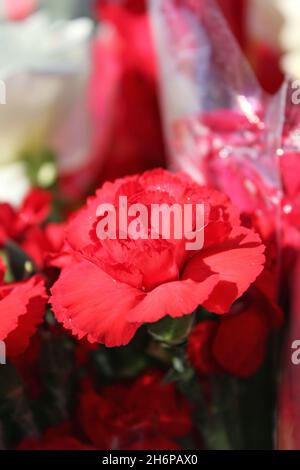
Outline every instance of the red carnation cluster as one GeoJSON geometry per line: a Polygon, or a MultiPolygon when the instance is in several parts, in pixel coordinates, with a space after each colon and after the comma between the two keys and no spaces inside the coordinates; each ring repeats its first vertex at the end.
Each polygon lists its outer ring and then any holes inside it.
{"type": "Polygon", "coordinates": [[[191,409],[188,403],[173,384],[163,383],[163,375],[158,370],[149,370],[132,382],[101,387],[98,393],[89,381],[83,381],[76,418],[73,423],[69,422],[48,430],[41,439],[26,439],[20,444],[20,449],[67,449],[72,450],[79,449],[86,450],[91,449],[114,450],[163,449],[174,450],[181,449],[180,439],[192,432],[191,409]],[[79,434],[76,430],[81,429],[79,434]]]}
{"type": "MultiPolygon", "coordinates": [[[[274,445],[275,385],[281,380],[279,407],[279,446],[299,447],[297,428],[299,381],[289,342],[300,340],[299,316],[300,180],[299,111],[289,103],[284,113],[285,87],[274,97],[268,96],[258,85],[227,27],[215,1],[175,0],[100,0],[93,3],[93,13],[100,24],[93,31],[88,19],[54,24],[44,19],[47,32],[34,56],[28,58],[29,70],[15,67],[8,79],[10,97],[23,96],[23,74],[41,87],[41,94],[28,94],[28,109],[36,115],[37,129],[18,123],[15,131],[12,105],[7,135],[26,140],[1,146],[9,152],[0,168],[0,185],[16,171],[26,188],[29,183],[50,185],[48,190],[33,188],[17,208],[0,201],[0,448],[24,450],[157,450],[270,448],[274,445]],[[40,138],[57,113],[69,107],[65,131],[50,137],[39,150],[40,138]],[[69,71],[79,92],[86,83],[88,92],[73,104],[68,87],[69,71]],[[289,320],[283,374],[279,372],[284,316],[289,320]],[[62,151],[52,156],[52,146],[57,140],[62,151]],[[61,162],[67,163],[69,174],[61,174],[61,162]],[[158,208],[159,217],[154,224],[153,208],[158,208]],[[49,104],[49,116],[44,115],[44,101],[49,104]]],[[[247,14],[246,0],[237,8],[232,0],[219,0],[242,46],[248,49],[248,41],[241,17],[247,14]]],[[[258,62],[257,67],[269,89],[275,89],[279,74],[272,76],[258,62]]],[[[258,59],[274,53],[264,44],[252,45],[258,59]]],[[[41,20],[39,13],[25,22],[29,33],[41,20]]],[[[68,17],[77,16],[72,6],[68,17]]],[[[1,21],[0,29],[12,28],[1,21]]],[[[19,26],[12,25],[13,38],[19,26]]]]}
{"type": "MultiPolygon", "coordinates": [[[[8,283],[5,278],[13,276],[1,260],[0,271],[0,340],[5,341],[7,352],[9,357],[18,355],[24,352],[28,345],[31,337],[43,321],[46,303],[48,298],[45,287],[45,281],[41,275],[34,275],[28,279],[18,279],[8,283]]],[[[10,253],[15,262],[25,244],[30,232],[41,225],[49,213],[51,205],[51,197],[49,193],[34,189],[25,200],[21,208],[17,211],[7,204],[0,204],[0,243],[4,253],[7,246],[13,246],[15,253],[10,253]]],[[[25,253],[23,263],[27,263],[25,253]]]]}

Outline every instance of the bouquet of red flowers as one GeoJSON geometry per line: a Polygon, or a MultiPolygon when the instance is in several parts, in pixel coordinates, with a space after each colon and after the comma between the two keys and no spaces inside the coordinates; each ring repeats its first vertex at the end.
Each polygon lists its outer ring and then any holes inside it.
{"type": "Polygon", "coordinates": [[[300,212],[298,166],[300,162],[298,88],[287,80],[275,95],[269,95],[258,83],[216,3],[211,0],[149,0],[149,11],[144,1],[128,0],[121,5],[108,1],[98,1],[94,14],[102,22],[91,43],[92,64],[84,108],[89,123],[79,163],[72,153],[81,139],[77,110],[58,138],[57,156],[51,156],[50,169],[58,168],[46,190],[41,181],[50,161],[40,163],[39,154],[28,157],[26,165],[35,184],[18,207],[1,201],[0,205],[0,448],[24,450],[147,450],[300,448],[300,437],[296,427],[299,414],[297,365],[300,345],[297,284],[299,280],[300,212]],[[64,136],[67,141],[69,172],[61,171],[59,148],[66,150],[64,136]]]}

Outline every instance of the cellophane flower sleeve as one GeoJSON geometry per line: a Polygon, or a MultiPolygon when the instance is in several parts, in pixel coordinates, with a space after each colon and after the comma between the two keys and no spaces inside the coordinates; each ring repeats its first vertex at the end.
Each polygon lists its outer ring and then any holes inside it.
{"type": "MultiPolygon", "coordinates": [[[[188,172],[192,178],[198,182],[220,190],[228,195],[247,220],[251,219],[266,245],[266,259],[265,272],[273,279],[270,297],[276,304],[279,293],[277,287],[279,276],[282,228],[282,207],[283,195],[280,162],[282,151],[282,139],[286,102],[287,84],[283,85],[278,93],[272,97],[263,91],[242,53],[215,1],[211,0],[150,0],[153,33],[157,50],[160,79],[162,108],[169,151],[169,164],[172,169],[188,172]]],[[[264,426],[260,418],[255,422],[254,413],[248,411],[257,409],[257,389],[264,390],[263,407],[265,414],[273,415],[272,401],[279,368],[273,358],[278,355],[277,344],[269,343],[270,353],[265,366],[270,372],[268,384],[260,375],[255,383],[240,384],[236,387],[248,387],[250,399],[240,405],[246,409],[249,417],[246,427],[253,430],[264,426]]],[[[270,427],[261,432],[271,437],[267,445],[258,438],[247,446],[271,446],[275,423],[270,418],[270,427]]],[[[227,392],[222,388],[221,396],[227,392]]]]}
{"type": "Polygon", "coordinates": [[[299,400],[300,386],[299,364],[293,361],[293,354],[297,360],[297,348],[299,352],[300,326],[300,298],[299,294],[300,264],[300,259],[298,255],[298,261],[294,274],[293,287],[289,325],[284,344],[283,353],[282,370],[279,382],[279,390],[278,399],[279,403],[277,421],[277,448],[280,450],[298,450],[300,445],[300,432],[299,428],[300,410],[299,400]]]}
{"type": "Polygon", "coordinates": [[[282,233],[283,257],[281,286],[284,293],[283,300],[289,307],[288,327],[284,338],[281,374],[279,382],[278,406],[278,420],[277,447],[282,450],[297,450],[300,446],[300,431],[299,427],[300,411],[299,399],[300,387],[299,361],[300,319],[300,298],[299,294],[300,270],[300,180],[299,172],[300,156],[300,140],[299,136],[300,118],[299,93],[299,81],[289,83],[287,91],[287,101],[285,113],[285,123],[282,141],[281,158],[281,167],[283,186],[282,219],[282,233]]]}
{"type": "Polygon", "coordinates": [[[284,88],[274,97],[270,97],[262,90],[241,51],[216,3],[210,0],[195,1],[191,0],[150,0],[154,36],[158,55],[161,84],[161,94],[166,133],[170,152],[170,167],[188,172],[197,182],[210,184],[226,192],[242,211],[249,212],[256,210],[277,212],[281,195],[280,175],[277,151],[279,147],[283,121],[284,97],[284,88]]]}

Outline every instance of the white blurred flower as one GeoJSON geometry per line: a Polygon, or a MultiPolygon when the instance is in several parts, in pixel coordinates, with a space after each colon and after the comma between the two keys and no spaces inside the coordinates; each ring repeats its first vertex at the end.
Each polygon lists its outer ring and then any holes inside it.
{"type": "Polygon", "coordinates": [[[21,22],[16,23],[12,22],[5,22],[0,24],[0,40],[2,46],[0,50],[0,75],[2,79],[9,77],[14,73],[25,70],[28,70],[32,72],[43,73],[47,72],[52,73],[75,72],[82,71],[87,64],[88,56],[88,40],[92,31],[92,23],[90,19],[83,18],[70,21],[58,20],[52,23],[45,13],[40,12],[33,15],[21,22]]]}
{"type": "Polygon", "coordinates": [[[95,0],[20,0],[0,0],[0,19],[9,20],[22,20],[34,12],[37,8],[43,8],[51,17],[58,18],[66,18],[70,19],[83,16],[90,16],[92,12],[92,5],[95,0]]]}
{"type": "MultiPolygon", "coordinates": [[[[48,147],[54,147],[57,130],[61,132],[64,126],[72,116],[73,110],[78,108],[78,100],[82,101],[82,97],[85,93],[86,81],[89,69],[89,40],[93,26],[91,21],[87,19],[80,19],[72,21],[61,21],[51,22],[46,13],[38,13],[21,22],[15,23],[8,22],[0,23],[0,79],[6,84],[6,105],[0,105],[0,170],[3,166],[22,159],[24,155],[43,150],[48,147]]],[[[59,150],[63,153],[64,145],[69,146],[64,142],[60,146],[59,150]]],[[[1,191],[0,200],[8,199],[1,191]]],[[[0,186],[2,186],[1,175],[0,171],[0,186]]]]}
{"type": "Polygon", "coordinates": [[[284,21],[280,36],[281,46],[285,53],[282,62],[283,69],[291,76],[295,78],[300,78],[300,5],[299,0],[276,0],[277,7],[282,15],[284,21]]]}
{"type": "Polygon", "coordinates": [[[268,44],[272,47],[277,49],[283,51],[282,66],[283,71],[292,77],[296,78],[300,78],[300,0],[249,0],[248,25],[249,31],[251,36],[254,40],[268,44]]]}
{"type": "Polygon", "coordinates": [[[16,162],[9,165],[0,166],[0,202],[8,202],[14,206],[18,206],[22,200],[23,200],[30,188],[29,182],[26,176],[26,168],[24,163],[20,162],[16,162]]]}

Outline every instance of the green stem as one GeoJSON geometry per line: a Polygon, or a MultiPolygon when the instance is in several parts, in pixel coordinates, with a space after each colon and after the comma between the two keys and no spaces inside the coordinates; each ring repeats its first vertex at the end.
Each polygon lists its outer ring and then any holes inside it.
{"type": "Polygon", "coordinates": [[[210,404],[205,397],[203,389],[195,371],[187,360],[184,348],[180,348],[171,348],[170,353],[173,368],[169,374],[169,378],[177,381],[182,392],[193,406],[195,419],[199,431],[202,437],[204,444],[206,450],[230,450],[232,448],[221,407],[217,400],[213,400],[210,404]]]}

